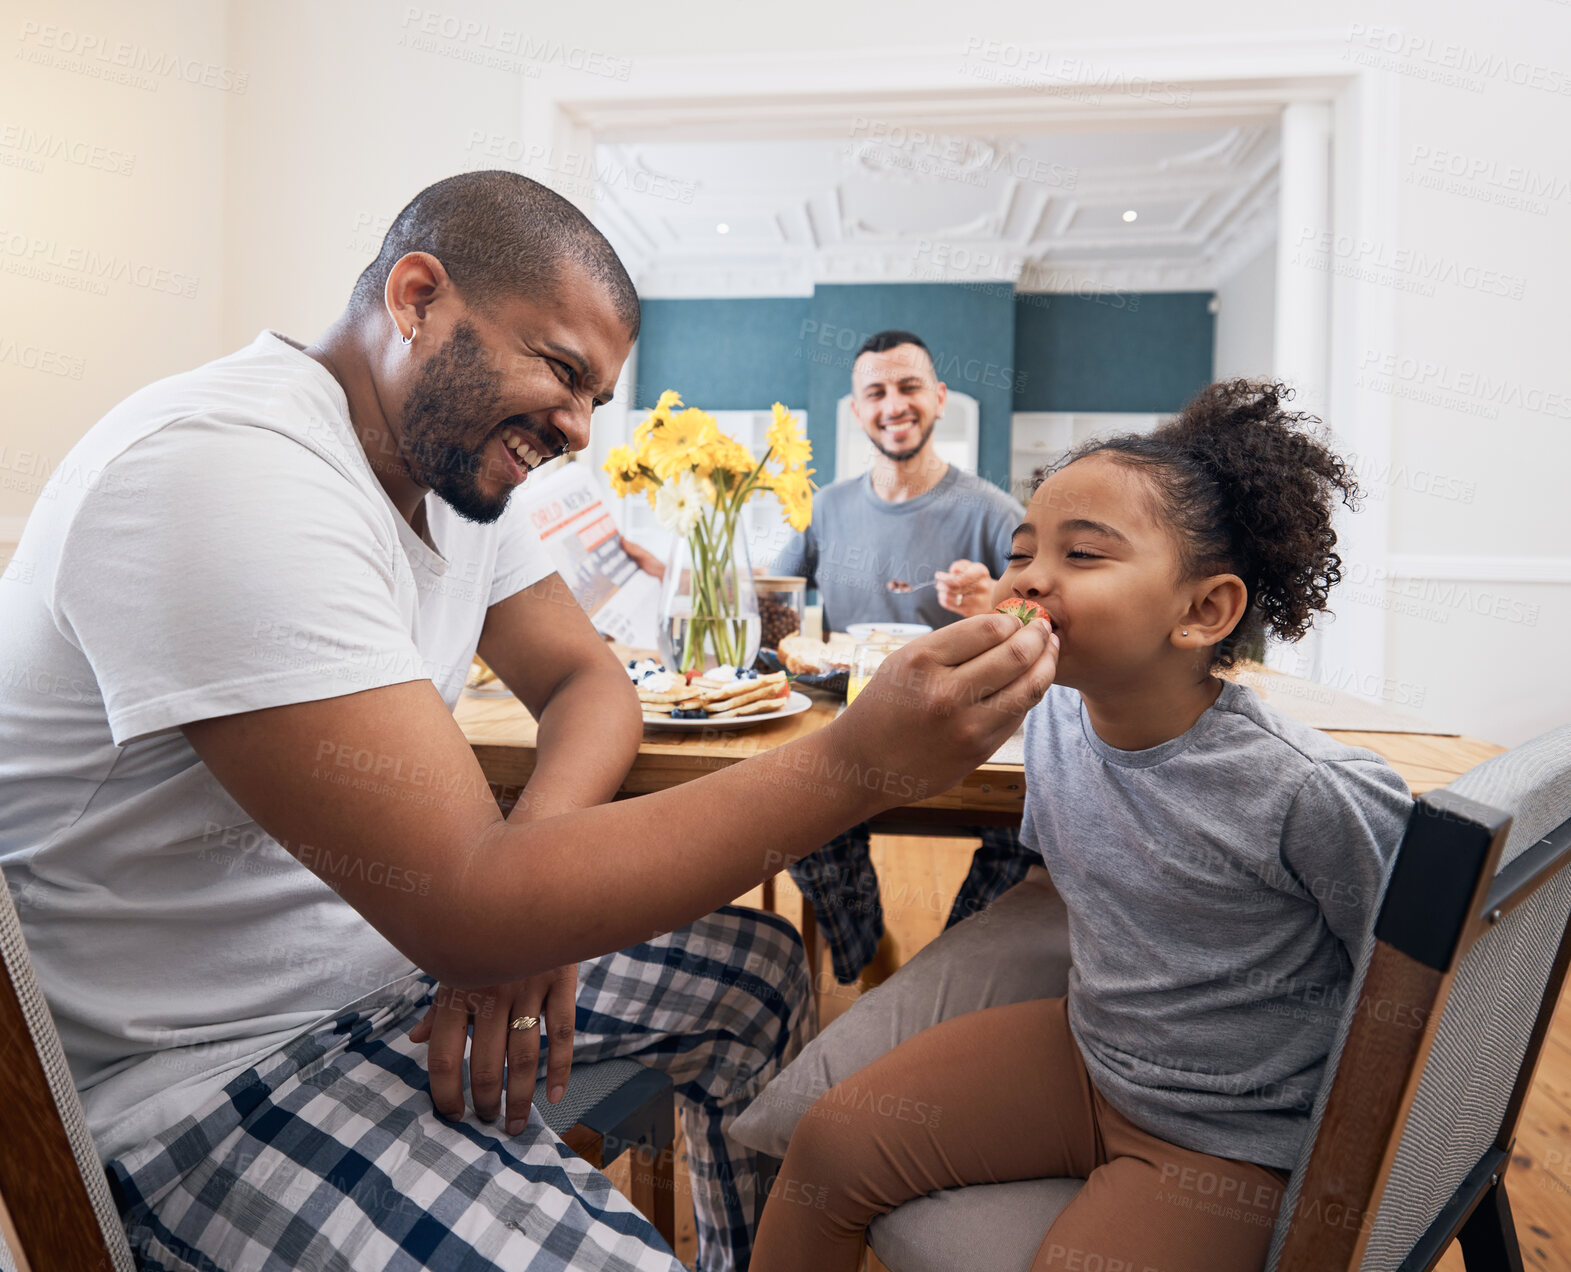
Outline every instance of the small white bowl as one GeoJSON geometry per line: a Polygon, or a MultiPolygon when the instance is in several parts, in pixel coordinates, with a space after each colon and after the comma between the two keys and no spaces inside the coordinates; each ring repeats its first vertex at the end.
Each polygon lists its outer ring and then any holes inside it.
{"type": "Polygon", "coordinates": [[[870,640],[875,632],[899,641],[910,640],[933,631],[930,626],[921,624],[892,622],[870,622],[849,625],[846,632],[854,641],[863,642],[870,640]]]}

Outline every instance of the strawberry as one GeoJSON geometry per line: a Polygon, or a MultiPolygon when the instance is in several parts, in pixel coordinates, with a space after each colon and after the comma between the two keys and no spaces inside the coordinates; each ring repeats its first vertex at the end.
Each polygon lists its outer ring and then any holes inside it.
{"type": "Polygon", "coordinates": [[[1024,625],[1038,618],[1050,623],[1047,611],[1040,605],[1032,600],[1021,598],[1011,598],[995,606],[995,611],[1015,617],[1024,625]]]}

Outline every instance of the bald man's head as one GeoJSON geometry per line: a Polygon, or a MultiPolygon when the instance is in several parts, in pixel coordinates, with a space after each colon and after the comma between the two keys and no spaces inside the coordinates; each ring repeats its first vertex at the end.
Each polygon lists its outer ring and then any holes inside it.
{"type": "Polygon", "coordinates": [[[381,478],[407,495],[431,490],[464,518],[486,523],[500,516],[511,493],[547,458],[589,445],[592,411],[609,401],[639,327],[639,302],[631,281],[608,242],[569,201],[530,179],[502,170],[457,175],[426,188],[403,209],[388,230],[377,259],[358,280],[345,321],[351,351],[338,350],[341,368],[352,358],[363,359],[362,438],[381,478]]]}
{"type": "Polygon", "coordinates": [[[385,283],[394,265],[409,252],[426,252],[438,259],[465,302],[483,310],[510,296],[534,297],[558,284],[569,264],[601,286],[632,339],[641,326],[638,295],[618,256],[604,237],[570,201],[536,181],[504,169],[462,173],[428,186],[404,207],[390,226],[377,257],[358,279],[350,303],[355,316],[383,308],[385,283]]]}

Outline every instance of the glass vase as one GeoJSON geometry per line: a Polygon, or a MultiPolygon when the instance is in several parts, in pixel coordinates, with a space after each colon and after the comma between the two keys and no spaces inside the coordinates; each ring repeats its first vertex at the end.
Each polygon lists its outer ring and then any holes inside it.
{"type": "Polygon", "coordinates": [[[662,586],[659,615],[659,646],[666,666],[673,671],[706,671],[720,665],[751,668],[761,643],[761,623],[755,584],[744,535],[733,532],[727,536],[701,521],[688,536],[674,536],[662,586]]]}

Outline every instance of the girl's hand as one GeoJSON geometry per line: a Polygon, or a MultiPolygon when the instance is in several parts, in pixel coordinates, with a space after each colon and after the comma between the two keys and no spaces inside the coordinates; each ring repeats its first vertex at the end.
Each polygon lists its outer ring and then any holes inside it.
{"type": "Polygon", "coordinates": [[[936,572],[938,603],[946,609],[970,618],[991,611],[994,582],[986,565],[964,559],[953,561],[948,571],[936,572]]]}
{"type": "Polygon", "coordinates": [[[542,1026],[548,1037],[547,1093],[553,1104],[564,1094],[571,1069],[576,991],[577,964],[570,964],[537,976],[480,990],[460,990],[441,985],[426,1016],[408,1035],[413,1042],[429,1041],[427,1063],[432,1101],[439,1114],[452,1120],[462,1119],[465,1109],[462,1069],[469,1027],[474,1026],[469,1058],[471,1094],[475,1112],[483,1122],[494,1122],[500,1113],[502,1092],[506,1086],[506,1134],[517,1135],[527,1124],[536,1081],[542,1026]],[[530,1015],[542,1022],[526,1029],[513,1029],[510,1022],[530,1015]]]}
{"type": "Polygon", "coordinates": [[[1059,640],[1047,622],[1022,623],[1012,616],[991,613],[961,621],[906,644],[888,657],[834,727],[860,782],[865,785],[878,775],[878,787],[897,804],[944,791],[988,759],[1019,726],[1026,712],[1040,701],[1055,677],[1059,640]]]}

